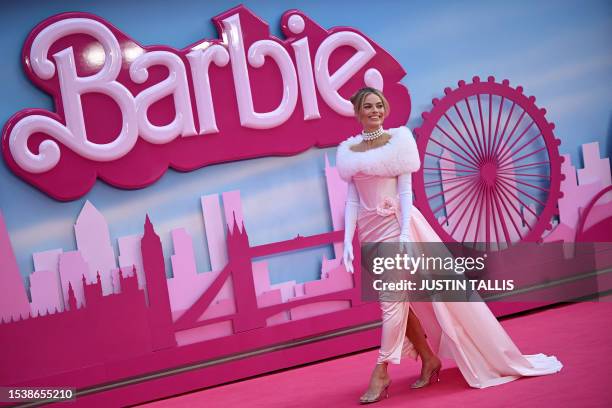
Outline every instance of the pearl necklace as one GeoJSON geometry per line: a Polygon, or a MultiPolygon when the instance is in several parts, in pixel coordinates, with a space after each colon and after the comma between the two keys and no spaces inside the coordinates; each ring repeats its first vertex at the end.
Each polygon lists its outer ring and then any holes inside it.
{"type": "Polygon", "coordinates": [[[383,127],[371,132],[362,131],[362,136],[363,140],[367,141],[371,141],[376,139],[381,136],[384,132],[383,127]]]}

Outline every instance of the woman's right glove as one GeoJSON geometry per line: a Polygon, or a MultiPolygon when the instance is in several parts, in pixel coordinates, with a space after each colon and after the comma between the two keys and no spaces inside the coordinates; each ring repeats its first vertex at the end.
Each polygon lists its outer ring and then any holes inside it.
{"type": "Polygon", "coordinates": [[[351,180],[348,184],[347,196],[345,210],[345,225],[343,258],[343,262],[346,270],[352,273],[354,272],[353,263],[354,258],[353,247],[353,239],[356,228],[359,206],[359,196],[356,187],[351,180]]]}

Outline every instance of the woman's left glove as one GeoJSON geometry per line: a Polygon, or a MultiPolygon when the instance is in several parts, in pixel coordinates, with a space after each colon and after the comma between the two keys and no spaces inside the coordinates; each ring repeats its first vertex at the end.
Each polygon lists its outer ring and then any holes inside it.
{"type": "Polygon", "coordinates": [[[403,244],[399,247],[403,252],[408,250],[410,245],[414,240],[411,233],[410,222],[411,211],[413,206],[412,185],[411,173],[403,173],[398,176],[398,193],[400,202],[401,218],[401,226],[399,242],[403,244]]]}

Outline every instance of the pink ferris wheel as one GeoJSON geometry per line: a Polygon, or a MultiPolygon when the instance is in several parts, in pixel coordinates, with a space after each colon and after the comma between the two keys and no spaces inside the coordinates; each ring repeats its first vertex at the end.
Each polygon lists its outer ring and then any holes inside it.
{"type": "Polygon", "coordinates": [[[422,114],[423,124],[415,130],[422,163],[421,169],[413,176],[415,203],[442,239],[448,242],[458,242],[481,249],[503,250],[521,241],[540,241],[546,229],[551,229],[551,218],[558,213],[557,200],[563,195],[560,191],[562,157],[558,153],[559,141],[553,134],[554,125],[545,119],[546,110],[537,108],[534,96],[526,97],[521,87],[511,88],[507,79],[498,84],[492,76],[482,83],[479,77],[474,77],[472,84],[460,80],[456,89],[446,88],[444,98],[432,100],[432,110],[422,114]]]}

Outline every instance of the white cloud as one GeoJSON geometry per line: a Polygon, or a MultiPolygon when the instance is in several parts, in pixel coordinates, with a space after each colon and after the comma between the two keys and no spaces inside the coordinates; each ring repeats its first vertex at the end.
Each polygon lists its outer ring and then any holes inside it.
{"type": "Polygon", "coordinates": [[[203,230],[203,218],[201,213],[195,213],[191,214],[186,214],[176,217],[158,222],[155,223],[154,227],[157,234],[161,236],[162,235],[168,234],[168,236],[173,229],[183,228],[189,232],[192,236],[194,228],[195,229],[203,230]],[[201,225],[198,229],[197,227],[201,225]]]}
{"type": "Polygon", "coordinates": [[[313,175],[309,177],[297,180],[290,180],[242,197],[243,209],[246,225],[254,230],[249,231],[252,242],[263,243],[271,242],[293,238],[298,234],[307,235],[318,229],[323,233],[329,221],[329,211],[326,205],[327,201],[327,194],[324,176],[313,175]]]}
{"type": "MultiPolygon", "coordinates": [[[[104,208],[103,213],[109,224],[117,222],[135,216],[141,216],[148,208],[157,208],[174,201],[179,197],[201,196],[203,182],[200,177],[192,180],[177,184],[163,190],[159,189],[153,190],[143,199],[120,202],[110,207],[104,208]]],[[[297,156],[278,158],[274,157],[251,160],[247,163],[242,162],[237,166],[225,165],[223,171],[215,174],[212,180],[220,193],[229,186],[236,185],[241,179],[258,177],[266,173],[270,173],[281,170],[289,165],[296,165],[303,161],[312,160],[313,156],[310,151],[297,156]]],[[[208,189],[212,188],[209,184],[208,189]]]]}
{"type": "Polygon", "coordinates": [[[27,248],[40,245],[42,243],[49,241],[58,236],[64,236],[68,234],[73,234],[74,219],[71,217],[67,217],[63,218],[56,218],[44,221],[37,224],[18,229],[11,233],[11,242],[17,253],[17,248],[27,248]]]}
{"type": "Polygon", "coordinates": [[[311,234],[303,232],[312,229],[312,225],[321,225],[321,218],[325,216],[324,214],[314,213],[309,214],[298,217],[291,222],[276,223],[272,222],[270,224],[270,228],[259,231],[257,235],[257,240],[250,239],[251,246],[286,240],[294,238],[299,234],[302,236],[306,236],[320,233],[331,232],[323,230],[311,234]]]}
{"type": "Polygon", "coordinates": [[[599,71],[609,72],[612,65],[612,53],[605,53],[598,55],[593,55],[587,58],[572,61],[553,66],[549,70],[539,72],[528,78],[529,87],[540,88],[549,87],[572,80],[584,77],[599,71]]]}
{"type": "Polygon", "coordinates": [[[571,92],[551,98],[548,102],[549,109],[553,123],[556,117],[557,118],[561,119],[562,116],[569,113],[575,113],[587,109],[591,109],[592,106],[608,105],[612,104],[612,95],[607,87],[601,86],[596,86],[577,92],[571,92]]]}
{"type": "Polygon", "coordinates": [[[416,18],[406,21],[406,13],[396,13],[396,21],[390,21],[377,31],[372,30],[376,38],[389,38],[397,40],[402,51],[417,48],[429,48],[433,43],[446,42],[459,42],[462,36],[469,32],[473,32],[480,29],[484,33],[483,26],[496,27],[501,20],[519,19],[525,13],[520,7],[516,7],[509,3],[484,3],[478,6],[471,7],[462,2],[442,4],[438,7],[429,7],[416,18]],[[473,25],[475,21],[480,22],[480,26],[473,25]]]}
{"type": "MultiPolygon", "coordinates": [[[[311,230],[313,225],[319,225],[324,224],[329,216],[328,212],[303,212],[289,223],[277,221],[289,219],[295,212],[295,208],[303,206],[304,201],[309,199],[308,195],[315,191],[325,190],[323,177],[312,177],[299,180],[291,180],[269,187],[246,196],[242,192],[241,196],[245,225],[258,225],[257,232],[258,241],[265,237],[272,241],[286,239],[294,236],[301,231],[311,230]],[[263,228],[262,225],[269,225],[271,228],[263,228]]],[[[155,230],[160,236],[168,237],[172,229],[184,227],[192,234],[205,233],[201,211],[187,214],[178,214],[155,222],[155,230]]],[[[252,236],[256,231],[248,231],[252,236]]],[[[326,200],[326,196],[320,199],[326,200]]]]}
{"type": "Polygon", "coordinates": [[[246,197],[242,197],[245,215],[253,219],[271,219],[272,222],[274,217],[278,215],[279,211],[290,208],[299,206],[314,191],[320,190],[324,179],[323,176],[287,181],[281,184],[278,184],[259,191],[246,197]]]}
{"type": "MultiPolygon", "coordinates": [[[[480,74],[482,81],[493,72],[511,79],[511,86],[523,85],[529,95],[536,93],[543,88],[550,88],[569,79],[579,78],[609,68],[612,62],[612,47],[608,45],[601,45],[597,54],[589,54],[584,45],[602,38],[610,37],[611,18],[587,25],[568,27],[544,38],[539,32],[536,40],[515,46],[519,49],[508,50],[502,47],[490,47],[480,51],[472,50],[469,58],[453,59],[451,65],[443,64],[433,66],[422,73],[427,76],[420,78],[412,78],[408,80],[417,80],[425,87],[424,80],[428,90],[430,86],[447,86],[450,82],[454,88],[457,80],[471,81],[472,76],[480,74]],[[569,62],[564,61],[567,55],[579,56],[581,59],[574,59],[569,62]],[[573,50],[570,55],[567,50],[573,50]]],[[[469,38],[461,38],[461,29],[451,36],[458,42],[469,40],[469,38]]],[[[452,25],[445,26],[444,30],[455,31],[455,25],[458,29],[463,23],[456,22],[452,25]]],[[[435,94],[441,96],[441,90],[432,89],[435,94]]],[[[505,78],[499,77],[495,80],[500,81],[505,78]]]]}

